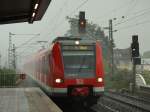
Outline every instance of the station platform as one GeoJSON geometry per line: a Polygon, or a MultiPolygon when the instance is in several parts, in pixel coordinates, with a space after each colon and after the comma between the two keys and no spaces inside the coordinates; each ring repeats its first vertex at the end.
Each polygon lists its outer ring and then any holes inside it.
{"type": "Polygon", "coordinates": [[[35,87],[33,88],[0,88],[0,112],[62,112],[62,110],[47,96],[41,91],[41,89],[35,87]]]}

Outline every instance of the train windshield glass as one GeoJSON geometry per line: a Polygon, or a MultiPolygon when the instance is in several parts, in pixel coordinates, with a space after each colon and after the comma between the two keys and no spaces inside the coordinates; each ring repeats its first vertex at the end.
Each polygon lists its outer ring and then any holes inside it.
{"type": "MultiPolygon", "coordinates": [[[[70,78],[87,78],[94,77],[95,75],[95,55],[94,46],[92,46],[93,48],[89,50],[83,49],[85,50],[64,50],[63,53],[64,69],[65,73],[65,77],[70,78]]],[[[83,46],[82,48],[84,48],[83,46]]]]}

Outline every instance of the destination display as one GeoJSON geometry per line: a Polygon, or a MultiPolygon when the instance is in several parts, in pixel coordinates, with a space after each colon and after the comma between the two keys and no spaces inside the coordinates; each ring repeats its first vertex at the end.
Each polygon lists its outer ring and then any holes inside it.
{"type": "Polygon", "coordinates": [[[92,45],[63,45],[62,48],[62,50],[94,50],[94,46],[92,45]]]}

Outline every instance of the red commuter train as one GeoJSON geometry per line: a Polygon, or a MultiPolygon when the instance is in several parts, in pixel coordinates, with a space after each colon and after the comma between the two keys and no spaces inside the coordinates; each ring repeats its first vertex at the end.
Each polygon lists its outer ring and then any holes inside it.
{"type": "Polygon", "coordinates": [[[47,49],[42,50],[33,56],[28,61],[24,66],[26,74],[30,75],[51,97],[64,98],[76,98],[80,99],[80,98],[87,102],[96,103],[98,98],[99,97],[103,94],[104,90],[104,74],[102,58],[102,52],[100,43],[94,40],[83,39],[79,38],[63,37],[58,37],[53,41],[51,46],[47,49]]]}

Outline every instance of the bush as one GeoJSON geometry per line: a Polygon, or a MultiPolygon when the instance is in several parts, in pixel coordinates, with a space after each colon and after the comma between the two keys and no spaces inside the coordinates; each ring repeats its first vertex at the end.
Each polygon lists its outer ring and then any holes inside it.
{"type": "Polygon", "coordinates": [[[142,75],[144,78],[148,86],[149,84],[150,86],[150,71],[145,71],[147,70],[143,71],[142,75]]]}
{"type": "Polygon", "coordinates": [[[128,90],[129,86],[129,85],[131,81],[132,76],[132,72],[127,70],[120,70],[116,72],[116,74],[115,72],[113,76],[111,76],[108,74],[105,75],[105,85],[106,89],[116,89],[119,90],[117,89],[127,88],[128,90]]]}
{"type": "Polygon", "coordinates": [[[14,70],[5,69],[1,69],[0,72],[0,87],[6,87],[4,86],[10,87],[11,86],[15,86],[16,80],[16,74],[14,70]]]}

